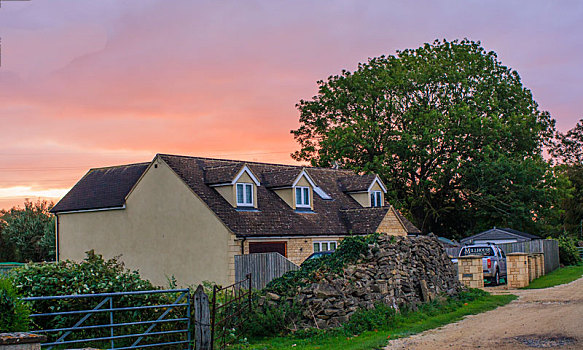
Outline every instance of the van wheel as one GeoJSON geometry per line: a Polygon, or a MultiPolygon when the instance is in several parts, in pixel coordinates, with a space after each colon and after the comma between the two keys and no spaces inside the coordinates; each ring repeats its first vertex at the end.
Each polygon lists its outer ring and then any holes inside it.
{"type": "Polygon", "coordinates": [[[498,270],[497,269],[494,277],[492,281],[493,285],[496,286],[500,284],[500,279],[498,270]]]}

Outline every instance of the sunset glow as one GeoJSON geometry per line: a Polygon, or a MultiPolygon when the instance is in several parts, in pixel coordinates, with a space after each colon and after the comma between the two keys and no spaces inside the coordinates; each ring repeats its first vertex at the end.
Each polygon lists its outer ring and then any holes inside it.
{"type": "Polygon", "coordinates": [[[283,163],[295,163],[289,155],[298,148],[289,131],[299,125],[295,104],[301,99],[310,99],[317,91],[317,81],[346,69],[352,70],[367,58],[419,46],[436,38],[480,40],[486,49],[496,51],[502,63],[516,69],[542,109],[550,112],[561,130],[570,129],[583,115],[583,44],[583,1],[487,1],[436,1],[408,2],[386,1],[214,1],[171,0],[31,0],[3,2],[0,11],[1,62],[0,71],[0,209],[23,203],[24,198],[48,198],[55,201],[67,192],[90,168],[151,160],[156,153],[167,153],[283,163]]]}

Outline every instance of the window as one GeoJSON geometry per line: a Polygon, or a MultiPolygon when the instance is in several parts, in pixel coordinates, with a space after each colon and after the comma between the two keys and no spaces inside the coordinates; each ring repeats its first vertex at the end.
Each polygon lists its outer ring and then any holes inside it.
{"type": "Polygon", "coordinates": [[[253,206],[253,184],[245,183],[237,183],[236,186],[236,191],[237,205],[248,206],[253,206]]]}
{"type": "Polygon", "coordinates": [[[296,207],[310,207],[310,191],[309,187],[297,187],[295,188],[296,200],[296,207]]]}
{"type": "Polygon", "coordinates": [[[314,252],[327,251],[335,251],[337,246],[337,241],[314,241],[313,244],[314,252]]]}
{"type": "Polygon", "coordinates": [[[382,207],[382,198],[381,191],[372,191],[370,197],[371,195],[371,206],[374,207],[382,207]]]}

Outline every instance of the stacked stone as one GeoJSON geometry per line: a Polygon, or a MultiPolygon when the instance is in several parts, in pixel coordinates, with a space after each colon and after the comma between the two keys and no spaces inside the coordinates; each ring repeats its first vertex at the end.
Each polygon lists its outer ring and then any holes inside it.
{"type": "Polygon", "coordinates": [[[471,255],[469,256],[458,257],[458,273],[459,281],[465,286],[471,288],[484,288],[483,265],[483,261],[482,256],[477,256],[471,255]]]}
{"type": "Polygon", "coordinates": [[[532,254],[528,256],[528,274],[529,282],[530,282],[536,278],[536,263],[535,256],[532,254]]]}
{"type": "MultiPolygon", "coordinates": [[[[347,266],[340,275],[322,276],[320,280],[299,291],[295,299],[303,308],[303,318],[300,322],[300,327],[312,327],[325,328],[336,327],[346,322],[358,308],[372,309],[376,303],[383,303],[397,309],[404,304],[414,308],[420,303],[431,300],[442,294],[451,295],[457,294],[461,288],[457,278],[455,269],[442,246],[434,236],[412,238],[381,235],[376,245],[372,246],[368,255],[362,258],[358,264],[347,266]]],[[[280,298],[272,294],[266,297],[273,300],[280,298]]]]}
{"type": "Polygon", "coordinates": [[[525,287],[529,285],[528,254],[524,253],[508,253],[507,256],[507,270],[508,276],[507,287],[508,289],[525,287]]]}

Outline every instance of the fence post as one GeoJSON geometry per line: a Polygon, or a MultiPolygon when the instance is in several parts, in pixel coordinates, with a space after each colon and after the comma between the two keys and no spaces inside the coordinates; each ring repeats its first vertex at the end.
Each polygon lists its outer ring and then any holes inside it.
{"type": "Polygon", "coordinates": [[[252,310],[252,284],[251,273],[250,273],[246,276],[247,278],[249,283],[249,287],[248,291],[249,295],[248,300],[249,312],[253,311],[252,310]]]}
{"type": "Polygon", "coordinates": [[[211,341],[210,318],[209,301],[208,296],[204,292],[203,286],[199,284],[194,295],[195,319],[195,350],[211,350],[211,341]]]}
{"type": "Polygon", "coordinates": [[[113,326],[114,322],[113,317],[113,297],[109,297],[109,305],[110,313],[109,311],[110,321],[110,334],[111,338],[112,338],[110,342],[111,344],[111,349],[113,349],[115,348],[114,343],[114,338],[113,340],[114,335],[114,331],[113,326]]]}

